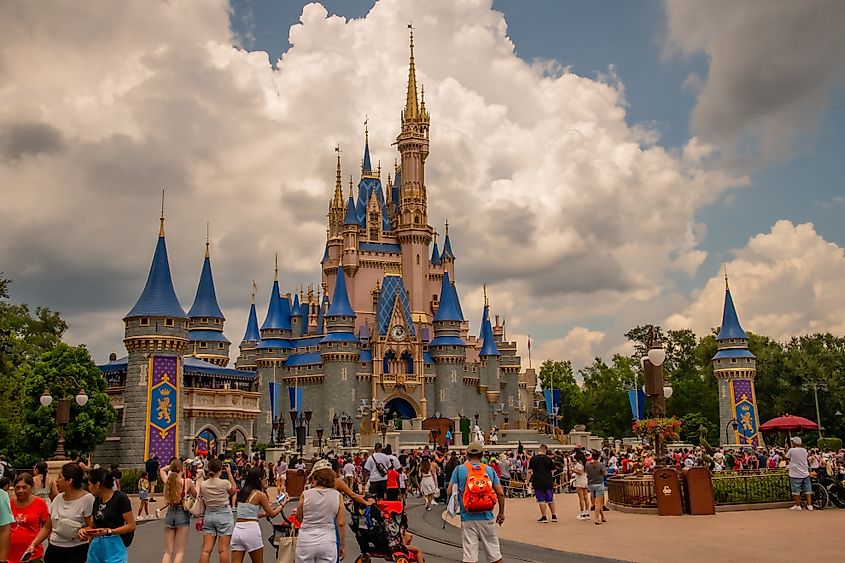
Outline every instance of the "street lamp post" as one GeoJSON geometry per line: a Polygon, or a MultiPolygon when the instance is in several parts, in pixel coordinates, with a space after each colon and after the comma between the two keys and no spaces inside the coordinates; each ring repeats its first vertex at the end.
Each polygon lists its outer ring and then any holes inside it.
{"type": "Polygon", "coordinates": [[[725,430],[725,436],[726,440],[725,444],[727,445],[731,443],[729,437],[728,428],[732,426],[735,433],[738,428],[738,423],[737,419],[733,418],[726,423],[725,430]]]}
{"type": "MultiPolygon", "coordinates": [[[[70,398],[65,396],[57,400],[56,411],[56,422],[58,429],[58,439],[56,451],[51,459],[53,461],[62,461],[67,459],[64,447],[64,430],[69,421],[70,411],[70,398]]],[[[60,382],[66,387],[70,382],[75,387],[80,387],[80,390],[75,397],[75,401],[80,407],[84,407],[87,403],[89,398],[84,389],[79,386],[75,379],[69,378],[60,378],[60,382]]],[[[46,387],[39,400],[42,406],[47,407],[52,403],[53,399],[49,391],[46,387]]]]}
{"type": "Polygon", "coordinates": [[[322,442],[324,434],[324,430],[321,425],[316,428],[316,432],[318,440],[318,445],[319,455],[322,456],[322,442]]]}
{"type": "Polygon", "coordinates": [[[822,438],[822,429],[823,429],[820,417],[820,412],[818,394],[818,390],[826,391],[828,388],[825,383],[817,381],[811,381],[806,383],[802,384],[802,390],[807,390],[812,389],[814,393],[815,405],[819,438],[822,438]]]}

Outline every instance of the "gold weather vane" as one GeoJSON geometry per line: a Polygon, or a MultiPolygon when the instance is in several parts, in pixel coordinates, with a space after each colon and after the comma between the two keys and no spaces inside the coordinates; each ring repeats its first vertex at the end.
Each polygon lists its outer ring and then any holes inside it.
{"type": "Polygon", "coordinates": [[[252,290],[251,292],[252,302],[253,306],[255,304],[255,300],[258,289],[257,284],[255,280],[253,280],[252,283],[252,290]]]}
{"type": "Polygon", "coordinates": [[[161,202],[160,228],[159,236],[162,237],[165,235],[164,226],[165,217],[164,213],[165,191],[166,190],[162,189],[161,202]]]}
{"type": "Polygon", "coordinates": [[[351,198],[355,197],[353,195],[353,177],[350,173],[349,188],[349,197],[351,198]]]}
{"type": "Polygon", "coordinates": [[[483,295],[484,307],[488,307],[489,305],[488,297],[487,295],[486,284],[483,284],[483,295]]]}
{"type": "Polygon", "coordinates": [[[210,221],[207,221],[207,231],[206,235],[205,252],[205,257],[209,259],[210,253],[209,249],[210,243],[210,221]]]}
{"type": "Polygon", "coordinates": [[[726,290],[729,290],[728,275],[727,270],[727,266],[726,262],[724,263],[723,264],[724,272],[725,284],[726,290]]]}
{"type": "Polygon", "coordinates": [[[274,268],[275,272],[275,276],[274,280],[278,282],[278,252],[276,252],[275,255],[274,268]]]}

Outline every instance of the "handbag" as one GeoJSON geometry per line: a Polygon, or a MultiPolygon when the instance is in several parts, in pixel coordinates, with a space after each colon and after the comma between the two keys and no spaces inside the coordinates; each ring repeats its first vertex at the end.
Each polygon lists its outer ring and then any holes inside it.
{"type": "Polygon", "coordinates": [[[277,539],[277,548],[278,554],[277,559],[277,563],[294,563],[295,561],[297,538],[291,535],[279,537],[277,539]]]}
{"type": "Polygon", "coordinates": [[[205,504],[202,496],[199,496],[194,499],[193,497],[189,497],[185,500],[192,500],[191,506],[187,508],[191,515],[195,517],[200,517],[204,514],[205,510],[205,504]]]}
{"type": "Polygon", "coordinates": [[[83,526],[83,524],[75,520],[66,518],[60,518],[55,526],[53,526],[53,531],[60,537],[66,540],[77,540],[77,533],[83,526]]]}

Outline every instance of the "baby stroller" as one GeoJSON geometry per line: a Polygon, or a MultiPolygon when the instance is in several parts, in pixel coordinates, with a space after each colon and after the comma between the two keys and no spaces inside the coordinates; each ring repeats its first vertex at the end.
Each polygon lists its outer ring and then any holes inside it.
{"type": "Polygon", "coordinates": [[[404,534],[407,528],[407,519],[404,513],[404,507],[402,501],[384,501],[378,500],[374,505],[368,506],[355,504],[351,513],[350,525],[358,543],[361,554],[354,563],[368,563],[373,559],[382,559],[396,563],[409,563],[417,559],[409,552],[404,542],[404,534]]]}
{"type": "Polygon", "coordinates": [[[280,539],[287,537],[296,536],[300,527],[300,523],[295,516],[287,517],[283,511],[279,513],[283,521],[282,523],[273,522],[268,516],[267,521],[271,524],[273,531],[271,535],[267,539],[268,543],[275,549],[275,559],[278,559],[279,545],[280,539]]]}

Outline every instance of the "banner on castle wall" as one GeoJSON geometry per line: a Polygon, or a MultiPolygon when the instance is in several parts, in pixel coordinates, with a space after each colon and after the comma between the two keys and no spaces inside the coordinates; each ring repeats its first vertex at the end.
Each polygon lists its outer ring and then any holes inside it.
{"type": "Polygon", "coordinates": [[[159,459],[166,460],[179,456],[178,439],[178,416],[180,404],[179,358],[171,356],[154,356],[149,359],[149,366],[147,416],[145,448],[145,460],[152,453],[156,453],[159,459]]]}
{"type": "Polygon", "coordinates": [[[283,403],[282,402],[283,391],[284,385],[280,383],[269,382],[269,391],[271,415],[274,420],[282,414],[283,403]]]}
{"type": "Polygon", "coordinates": [[[730,381],[732,402],[733,402],[733,413],[737,422],[736,437],[736,444],[763,445],[759,435],[758,424],[758,418],[756,410],[756,399],[752,380],[747,379],[736,379],[730,381]]]}
{"type": "Polygon", "coordinates": [[[303,398],[304,388],[300,387],[288,387],[290,409],[299,412],[303,411],[303,398]]]}

